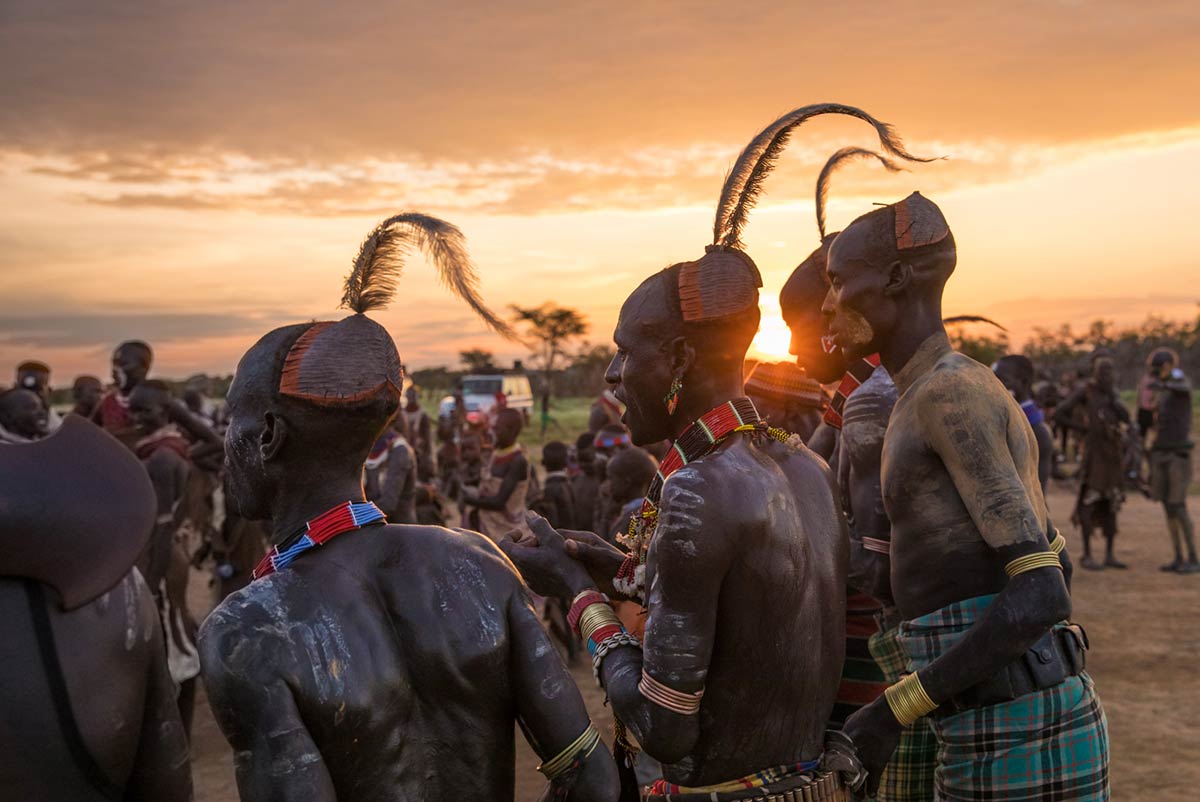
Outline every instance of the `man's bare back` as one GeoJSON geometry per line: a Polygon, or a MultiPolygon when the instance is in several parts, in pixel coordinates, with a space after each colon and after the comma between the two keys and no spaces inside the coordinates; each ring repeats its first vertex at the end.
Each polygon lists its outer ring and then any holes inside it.
{"type": "Polygon", "coordinates": [[[925,345],[895,378],[901,396],[893,411],[883,449],[882,476],[885,502],[892,524],[892,590],[905,620],[917,617],[964,598],[999,592],[1008,582],[1002,560],[997,559],[995,549],[1026,542],[1047,529],[1046,507],[1038,478],[1038,446],[1022,410],[987,367],[951,349],[944,338],[925,345]],[[983,520],[974,520],[963,499],[976,500],[983,520]],[[980,418],[996,422],[995,426],[979,426],[980,418]],[[936,447],[953,441],[954,447],[936,447]]]}
{"type": "MultiPolygon", "coordinates": [[[[158,614],[149,590],[136,569],[131,569],[121,582],[103,595],[75,610],[62,611],[52,590],[46,589],[42,601],[57,650],[72,715],[87,754],[102,779],[130,799],[182,801],[192,799],[188,744],[175,705],[176,687],[169,677],[158,614]],[[97,694],[94,680],[99,669],[105,678],[103,692],[97,694]]],[[[0,652],[0,705],[6,711],[4,728],[14,739],[0,738],[0,775],[7,798],[27,800],[100,800],[106,798],[86,777],[66,741],[52,701],[53,696],[31,620],[30,601],[22,580],[0,578],[0,613],[8,623],[4,645],[0,652]]]]}
{"type": "Polygon", "coordinates": [[[575,708],[581,730],[588,717],[567,673],[530,607],[526,592],[506,558],[478,534],[427,527],[377,525],[329,543],[318,559],[302,560],[233,594],[206,620],[200,641],[214,710],[235,749],[243,798],[273,798],[269,787],[290,786],[311,800],[448,799],[512,799],[514,709],[528,731],[540,729],[539,710],[575,708]]]}
{"type": "Polygon", "coordinates": [[[657,533],[651,545],[647,566],[648,608],[646,669],[669,682],[701,680],[706,688],[696,743],[686,757],[666,769],[669,780],[695,787],[744,775],[767,766],[790,764],[818,758],[842,660],[840,633],[844,625],[844,598],[840,591],[846,557],[827,470],[811,451],[768,441],[760,447],[741,438],[675,472],[665,485],[657,533]],[[715,619],[710,638],[677,608],[694,602],[708,608],[715,619]],[[672,563],[667,582],[657,581],[665,560],[672,563]]]}

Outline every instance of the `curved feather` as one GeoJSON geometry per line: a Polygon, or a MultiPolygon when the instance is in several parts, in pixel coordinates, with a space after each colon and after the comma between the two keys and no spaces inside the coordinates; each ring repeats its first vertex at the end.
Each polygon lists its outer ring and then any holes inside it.
{"type": "Polygon", "coordinates": [[[854,147],[847,147],[839,150],[833,154],[823,167],[818,177],[815,200],[817,221],[820,238],[823,242],[826,236],[826,221],[825,210],[832,174],[844,164],[852,159],[874,157],[890,172],[897,172],[904,169],[894,162],[876,152],[864,148],[854,147]]]}
{"type": "Polygon", "coordinates": [[[427,256],[434,265],[441,283],[465,301],[491,329],[509,339],[518,340],[516,333],[485,304],[478,291],[478,277],[467,250],[463,233],[451,223],[419,212],[404,212],[382,221],[363,242],[351,272],[345,281],[342,305],[358,313],[385,307],[394,296],[407,254],[414,244],[427,256]]]}
{"type": "Polygon", "coordinates": [[[733,247],[740,245],[740,234],[745,222],[746,213],[751,209],[761,193],[764,180],[773,168],[792,131],[812,117],[828,114],[843,114],[863,120],[874,127],[884,151],[893,156],[909,161],[928,162],[935,159],[916,157],[906,150],[901,139],[890,125],[880,121],[861,109],[843,104],[823,103],[801,107],[784,115],[766,127],[747,145],[727,174],[718,202],[714,224],[713,243],[733,247]]]}
{"type": "Polygon", "coordinates": [[[958,315],[949,317],[943,318],[943,324],[948,325],[962,323],[983,323],[988,324],[1002,331],[1008,331],[1005,327],[994,321],[986,317],[975,315],[958,315]]]}

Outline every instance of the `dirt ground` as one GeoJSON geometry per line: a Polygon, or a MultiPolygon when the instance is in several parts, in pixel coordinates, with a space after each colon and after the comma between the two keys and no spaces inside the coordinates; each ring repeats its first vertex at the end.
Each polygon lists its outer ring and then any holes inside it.
{"type": "MultiPolygon", "coordinates": [[[[1159,573],[1158,566],[1169,558],[1169,545],[1160,507],[1139,496],[1131,498],[1122,510],[1118,555],[1130,565],[1130,571],[1077,572],[1074,586],[1075,618],[1087,628],[1092,646],[1088,661],[1109,719],[1112,748],[1112,798],[1118,802],[1189,802],[1200,798],[1200,716],[1200,633],[1195,616],[1200,615],[1200,577],[1159,573]]],[[[232,802],[237,799],[230,753],[200,693],[194,727],[193,764],[197,802],[232,802]]],[[[534,768],[539,761],[518,736],[516,800],[535,799],[544,784],[534,768]]],[[[597,724],[610,741],[611,719],[588,669],[580,665],[573,672],[597,724]]],[[[1067,487],[1051,489],[1050,506],[1076,556],[1081,548],[1078,534],[1067,525],[1073,497],[1067,487]]],[[[197,612],[206,609],[206,591],[198,576],[192,595],[197,612]]],[[[1192,499],[1193,516],[1200,518],[1200,504],[1192,499]]]]}

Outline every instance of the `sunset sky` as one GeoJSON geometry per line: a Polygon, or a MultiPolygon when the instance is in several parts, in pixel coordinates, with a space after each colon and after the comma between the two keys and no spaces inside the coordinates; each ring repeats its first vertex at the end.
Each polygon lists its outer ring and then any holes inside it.
{"type": "MultiPolygon", "coordinates": [[[[812,102],[856,104],[896,126],[913,152],[948,158],[895,176],[862,162],[835,178],[829,215],[834,231],[870,208],[918,189],[941,204],[957,236],[960,266],[948,289],[946,313],[983,313],[1010,327],[1018,344],[1037,326],[1193,316],[1200,291],[1200,2],[1059,2],[519,3],[174,2],[116,3],[3,0],[0,17],[0,384],[21,358],[49,361],[59,386],[81,371],[106,376],[108,355],[117,341],[137,336],[155,345],[159,376],[228,371],[257,336],[280,323],[339,316],[340,285],[361,239],[380,218],[408,208],[437,214],[463,228],[491,305],[557,303],[585,311],[594,342],[608,342],[620,302],[652,270],[703,254],[723,173],[749,138],[780,113],[812,102]]],[[[775,299],[786,276],[817,244],[812,185],[823,160],[840,146],[875,144],[867,125],[823,117],[798,130],[750,223],[746,243],[765,276],[763,352],[786,345],[775,299]]],[[[435,283],[431,266],[414,257],[392,308],[380,314],[412,367],[454,363],[461,349],[482,346],[510,358],[521,350],[488,334],[463,305],[435,283]]]]}

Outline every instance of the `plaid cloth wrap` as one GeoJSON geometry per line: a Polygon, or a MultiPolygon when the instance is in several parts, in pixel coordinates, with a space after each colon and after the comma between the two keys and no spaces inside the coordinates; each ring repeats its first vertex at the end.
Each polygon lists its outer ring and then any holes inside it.
{"type": "Polygon", "coordinates": [[[849,716],[884,693],[889,684],[883,672],[872,657],[869,646],[869,639],[881,630],[875,616],[883,609],[881,603],[868,595],[856,592],[847,586],[845,656],[839,686],[830,718],[830,729],[840,729],[849,716]]]}
{"type": "MultiPolygon", "coordinates": [[[[904,729],[897,746],[884,771],[876,798],[880,802],[932,802],[934,798],[934,778],[937,765],[937,739],[927,720],[923,718],[904,729]]],[[[874,634],[869,641],[870,653],[884,674],[889,684],[893,684],[908,672],[906,656],[898,638],[898,626],[874,634]]]]}
{"type": "MultiPolygon", "coordinates": [[[[935,800],[974,802],[1051,802],[1059,799],[1080,802],[1107,802],[1109,798],[1109,745],[1106,719],[1090,677],[1084,672],[1053,687],[1012,700],[943,717],[928,718],[939,742],[938,767],[935,774],[935,800]]],[[[952,647],[984,613],[996,595],[988,595],[957,602],[928,615],[900,624],[899,641],[908,657],[908,669],[919,670],[952,647]]]]}

